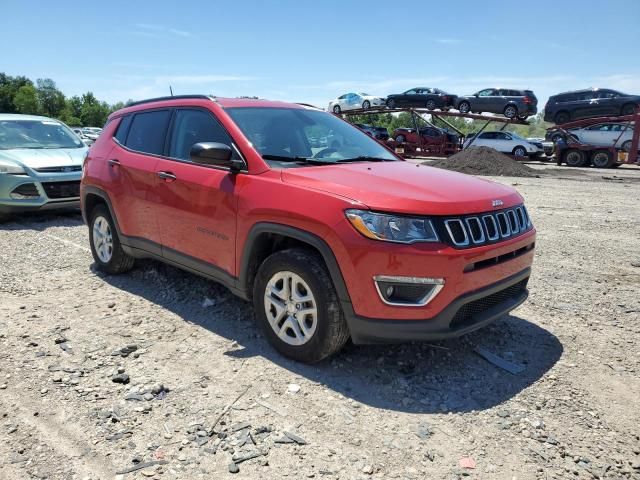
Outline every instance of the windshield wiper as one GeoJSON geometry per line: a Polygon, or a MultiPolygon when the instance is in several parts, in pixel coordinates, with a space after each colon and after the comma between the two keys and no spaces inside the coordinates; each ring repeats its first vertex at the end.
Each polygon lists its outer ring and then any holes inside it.
{"type": "Polygon", "coordinates": [[[381,162],[394,161],[396,160],[379,157],[371,156],[357,156],[359,157],[348,158],[337,160],[334,162],[336,163],[362,162],[381,162]]]}
{"type": "Polygon", "coordinates": [[[299,156],[283,156],[277,155],[265,154],[261,157],[266,160],[273,160],[277,161],[297,163],[314,164],[319,164],[323,165],[336,163],[331,161],[325,161],[321,159],[311,158],[299,156]]]}

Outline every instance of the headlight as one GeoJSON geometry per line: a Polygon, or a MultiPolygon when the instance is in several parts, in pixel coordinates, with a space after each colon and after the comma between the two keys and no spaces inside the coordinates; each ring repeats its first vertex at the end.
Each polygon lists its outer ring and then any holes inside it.
{"type": "Polygon", "coordinates": [[[439,241],[437,234],[431,221],[426,218],[402,216],[398,215],[376,213],[367,211],[351,209],[346,211],[346,216],[355,229],[366,237],[377,240],[402,243],[427,242],[435,242],[439,241]]]}
{"type": "Polygon", "coordinates": [[[4,160],[0,160],[0,174],[7,174],[18,175],[27,174],[23,167],[14,163],[10,161],[4,160]]]}

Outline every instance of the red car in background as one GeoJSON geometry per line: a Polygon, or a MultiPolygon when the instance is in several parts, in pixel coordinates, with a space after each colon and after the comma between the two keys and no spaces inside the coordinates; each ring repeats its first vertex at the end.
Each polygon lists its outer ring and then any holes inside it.
{"type": "Polygon", "coordinates": [[[414,148],[420,148],[434,154],[453,154],[460,150],[460,136],[450,131],[432,126],[427,126],[419,128],[419,133],[417,133],[415,128],[398,128],[393,132],[392,137],[398,144],[408,144],[414,148]]]}

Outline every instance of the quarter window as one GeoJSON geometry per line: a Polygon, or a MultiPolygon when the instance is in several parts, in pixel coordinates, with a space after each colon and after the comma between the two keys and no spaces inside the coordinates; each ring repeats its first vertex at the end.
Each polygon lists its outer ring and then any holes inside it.
{"type": "Polygon", "coordinates": [[[132,120],[132,116],[128,115],[121,119],[116,132],[115,137],[120,144],[124,145],[126,140],[127,134],[132,120]]]}
{"type": "Polygon", "coordinates": [[[131,123],[130,129],[126,139],[126,146],[131,149],[140,152],[158,155],[163,154],[166,130],[170,114],[170,110],[159,110],[135,114],[131,123]]]}
{"type": "Polygon", "coordinates": [[[188,109],[180,110],[176,113],[172,130],[170,143],[169,154],[170,157],[184,160],[190,160],[190,154],[191,148],[194,144],[202,142],[213,142],[222,143],[231,146],[232,141],[229,135],[212,115],[202,110],[188,109]]]}

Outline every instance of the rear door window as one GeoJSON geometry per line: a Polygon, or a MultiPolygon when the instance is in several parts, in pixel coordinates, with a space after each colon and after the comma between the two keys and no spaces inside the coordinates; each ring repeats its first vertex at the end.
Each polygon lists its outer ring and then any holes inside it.
{"type": "Polygon", "coordinates": [[[164,149],[165,137],[170,115],[170,110],[157,110],[146,112],[138,113],[134,115],[126,140],[126,146],[131,149],[139,152],[157,155],[161,155],[164,149]]]}

